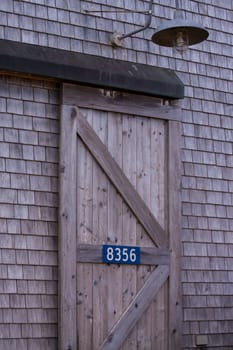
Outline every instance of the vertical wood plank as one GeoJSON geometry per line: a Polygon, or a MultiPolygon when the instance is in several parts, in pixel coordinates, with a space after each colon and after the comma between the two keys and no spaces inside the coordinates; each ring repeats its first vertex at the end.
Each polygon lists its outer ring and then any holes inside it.
{"type": "Polygon", "coordinates": [[[166,211],[166,195],[165,195],[167,183],[167,155],[166,157],[167,149],[167,122],[160,120],[150,120],[151,126],[151,139],[150,162],[150,176],[151,180],[150,199],[150,207],[152,212],[164,230],[168,229],[165,227],[167,216],[166,211]]]}
{"type": "MultiPolygon", "coordinates": [[[[108,331],[109,333],[113,326],[116,323],[122,312],[122,266],[113,264],[108,266],[107,271],[108,300],[108,331]]],[[[108,200],[108,236],[109,244],[122,244],[122,198],[117,192],[114,186],[109,181],[108,200]]],[[[122,119],[121,114],[108,112],[108,139],[107,148],[113,158],[121,168],[122,166],[122,119]]]]}
{"type": "Polygon", "coordinates": [[[70,106],[62,105],[61,110],[60,157],[60,198],[59,221],[59,302],[60,306],[59,310],[59,350],[77,350],[77,344],[76,311],[76,190],[76,148],[77,144],[76,125],[76,112],[70,106]]]}
{"type": "MultiPolygon", "coordinates": [[[[137,217],[139,222],[145,229],[148,234],[158,247],[161,246],[167,247],[166,236],[163,230],[148,208],[148,207],[134,188],[110,154],[107,149],[105,144],[100,139],[84,119],[81,113],[78,112],[78,134],[106,174],[123,198],[137,217]]],[[[145,176],[140,168],[140,177],[145,176]]]]}
{"type": "MultiPolygon", "coordinates": [[[[144,285],[137,294],[135,298],[122,315],[109,334],[106,338],[101,346],[98,350],[118,350],[130,332],[137,323],[138,321],[149,307],[152,301],[155,297],[158,291],[168,278],[169,268],[168,266],[159,266],[152,272],[144,285]]],[[[146,343],[137,344],[137,349],[152,349],[149,338],[146,343]]]]}
{"type": "Polygon", "coordinates": [[[168,184],[169,196],[168,200],[169,206],[169,230],[171,254],[170,268],[169,287],[169,350],[173,350],[180,349],[181,344],[180,343],[182,319],[181,304],[181,248],[181,202],[180,193],[181,171],[181,161],[180,157],[181,143],[181,126],[180,122],[169,121],[169,137],[168,144],[169,150],[168,167],[169,171],[168,184]]]}
{"type": "MultiPolygon", "coordinates": [[[[92,216],[93,212],[92,181],[93,158],[80,139],[78,137],[77,150],[77,226],[77,244],[92,244],[93,228],[93,223],[92,216]]],[[[93,350],[93,334],[92,330],[93,324],[93,293],[92,289],[93,273],[92,264],[77,264],[77,319],[79,336],[78,337],[78,345],[80,349],[93,350]]],[[[92,121],[93,110],[88,110],[83,113],[91,125],[92,121]]]]}
{"type": "MultiPolygon", "coordinates": [[[[166,158],[167,150],[167,122],[160,120],[150,119],[151,127],[151,139],[150,162],[150,175],[151,179],[150,196],[150,207],[152,212],[159,222],[163,229],[167,231],[167,202],[166,198],[167,188],[167,156],[166,158]]],[[[168,312],[167,299],[167,290],[168,286],[166,282],[161,288],[151,306],[152,317],[151,320],[151,332],[153,340],[153,346],[161,350],[167,349],[167,340],[168,336],[167,323],[168,312]]]]}
{"type": "MultiPolygon", "coordinates": [[[[150,209],[150,189],[151,185],[150,180],[150,156],[151,138],[150,119],[146,118],[139,118],[138,116],[137,121],[137,190],[140,195],[148,207],[150,209]]],[[[151,327],[152,313],[149,308],[144,314],[141,319],[138,323],[137,328],[137,345],[139,348],[144,347],[149,350],[151,350],[152,346],[151,327]]],[[[149,276],[151,272],[151,266],[139,266],[137,274],[137,287],[138,291],[142,287],[149,276]]],[[[144,246],[149,247],[154,245],[153,243],[141,225],[137,225],[137,244],[140,246],[144,246]]]]}
{"type": "MultiPolygon", "coordinates": [[[[108,292],[106,280],[107,268],[109,267],[102,264],[94,264],[93,267],[93,333],[94,349],[97,349],[101,344],[107,335],[108,328],[107,300],[108,292]]],[[[93,235],[93,244],[102,244],[107,242],[108,232],[108,179],[98,164],[94,160],[93,165],[93,228],[94,226],[93,235]]],[[[95,111],[93,118],[93,128],[100,139],[106,145],[108,140],[107,135],[108,135],[107,124],[107,113],[105,112],[95,111]]]]}
{"type": "MultiPolygon", "coordinates": [[[[61,113],[60,194],[60,240],[59,257],[60,301],[59,350],[74,350],[78,349],[93,350],[99,347],[127,308],[152,272],[153,267],[113,266],[81,263],[76,267],[76,252],[77,244],[91,244],[100,246],[104,243],[135,245],[154,247],[154,244],[127,205],[104,173],[77,135],[77,124],[75,113],[78,109],[63,104],[61,113]],[[77,185],[77,191],[73,190],[77,185]]],[[[170,279],[163,285],[135,328],[131,330],[123,345],[119,345],[119,350],[132,350],[143,347],[149,350],[156,348],[174,350],[180,348],[181,301],[180,284],[180,201],[179,195],[180,171],[180,123],[176,121],[165,122],[168,127],[168,136],[166,140],[164,121],[115,112],[103,112],[87,108],[81,111],[110,152],[152,212],[161,227],[161,241],[166,242],[165,232],[169,231],[169,245],[172,250],[170,269],[170,279]]],[[[116,170],[110,161],[110,168],[116,170]]],[[[105,159],[105,152],[101,154],[105,159]]]]}
{"type": "MultiPolygon", "coordinates": [[[[136,118],[128,115],[122,115],[123,121],[123,147],[122,151],[123,163],[123,170],[125,174],[135,188],[136,188],[136,143],[137,139],[136,128],[136,118]]],[[[135,296],[137,292],[137,288],[136,284],[137,280],[136,276],[137,272],[137,266],[125,266],[122,273],[122,306],[124,311],[132,301],[135,296]]],[[[130,244],[136,246],[136,234],[137,222],[135,217],[127,205],[124,202],[123,207],[123,230],[124,234],[122,238],[122,244],[128,245],[130,244]]],[[[122,350],[135,350],[137,347],[137,332],[135,327],[130,333],[122,346],[122,350]]]]}

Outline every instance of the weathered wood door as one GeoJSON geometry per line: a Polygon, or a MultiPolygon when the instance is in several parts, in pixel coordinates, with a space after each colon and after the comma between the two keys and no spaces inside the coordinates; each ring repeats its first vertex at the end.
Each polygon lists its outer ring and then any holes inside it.
{"type": "Polygon", "coordinates": [[[180,176],[179,109],[160,99],[113,92],[64,84],[62,94],[61,126],[60,193],[60,257],[59,261],[60,273],[60,350],[133,350],[137,349],[164,350],[179,349],[180,304],[179,265],[180,206],[179,189],[180,176]],[[140,247],[140,265],[102,263],[102,245],[127,246],[140,247]]]}

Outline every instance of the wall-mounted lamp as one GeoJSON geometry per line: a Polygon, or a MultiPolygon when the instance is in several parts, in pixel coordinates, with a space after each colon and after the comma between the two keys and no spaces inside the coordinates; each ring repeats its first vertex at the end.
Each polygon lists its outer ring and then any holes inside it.
{"type": "MultiPolygon", "coordinates": [[[[188,47],[192,45],[197,44],[207,39],[209,34],[207,30],[200,24],[195,22],[184,19],[182,12],[179,7],[179,2],[176,0],[176,9],[174,19],[166,21],[156,28],[155,32],[152,36],[152,42],[159,45],[167,47],[173,47],[179,52],[184,52],[188,47]]],[[[150,26],[152,18],[152,12],[153,0],[150,0],[149,10],[147,11],[148,17],[146,23],[144,27],[129,33],[125,34],[114,33],[111,39],[112,45],[116,47],[121,47],[124,39],[133,35],[146,29],[150,26]]]]}

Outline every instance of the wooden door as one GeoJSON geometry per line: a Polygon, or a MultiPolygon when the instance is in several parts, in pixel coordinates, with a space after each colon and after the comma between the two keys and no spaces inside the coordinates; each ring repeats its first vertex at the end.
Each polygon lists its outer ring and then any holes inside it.
{"type": "Polygon", "coordinates": [[[65,84],[62,93],[61,123],[60,194],[60,257],[59,261],[60,273],[60,297],[59,342],[61,350],[116,350],[155,349],[164,350],[179,349],[180,323],[180,206],[179,187],[180,179],[179,138],[180,132],[179,109],[158,98],[139,96],[65,84]],[[103,263],[103,245],[111,246],[140,248],[140,265],[103,263]]]}

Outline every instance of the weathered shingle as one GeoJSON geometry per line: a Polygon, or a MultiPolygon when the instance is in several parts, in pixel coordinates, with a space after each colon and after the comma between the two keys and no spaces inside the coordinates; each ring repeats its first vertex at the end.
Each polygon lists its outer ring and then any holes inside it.
{"type": "MultiPolygon", "coordinates": [[[[148,30],[125,40],[123,49],[113,50],[109,43],[109,36],[115,30],[126,32],[143,25],[144,15],[129,13],[85,13],[83,5],[90,10],[97,9],[104,5],[105,9],[143,9],[149,2],[127,1],[103,1],[99,2],[68,0],[49,0],[24,1],[0,0],[1,19],[0,34],[1,38],[109,57],[174,69],[186,86],[183,107],[183,174],[182,178],[183,224],[182,236],[183,242],[183,282],[184,306],[183,349],[188,350],[195,347],[195,335],[201,332],[208,335],[209,346],[216,346],[224,350],[232,346],[232,317],[231,313],[233,285],[232,259],[233,245],[231,229],[233,224],[232,197],[233,190],[232,141],[232,101],[233,97],[232,68],[232,27],[233,17],[231,0],[202,2],[192,1],[182,3],[189,17],[198,18],[210,31],[210,37],[205,43],[192,47],[190,51],[181,56],[168,49],[160,49],[148,41],[154,29],[163,18],[172,18],[175,4],[168,0],[161,1],[156,4],[156,17],[148,30]]],[[[57,276],[55,270],[57,263],[57,231],[58,152],[59,112],[58,86],[54,83],[12,76],[0,78],[0,157],[0,184],[2,188],[0,198],[1,259],[0,276],[6,280],[0,286],[0,299],[5,308],[0,311],[0,334],[7,339],[0,339],[0,348],[6,350],[48,350],[57,349],[57,276]]]]}

